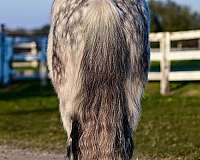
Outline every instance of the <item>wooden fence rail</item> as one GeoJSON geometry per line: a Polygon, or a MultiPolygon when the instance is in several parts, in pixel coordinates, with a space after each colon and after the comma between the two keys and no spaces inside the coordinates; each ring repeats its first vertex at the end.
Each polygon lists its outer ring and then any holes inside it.
{"type": "Polygon", "coordinates": [[[155,81],[159,80],[160,82],[160,90],[161,94],[165,95],[169,93],[169,82],[172,81],[193,81],[200,80],[200,71],[178,71],[174,72],[170,70],[171,66],[171,61],[195,60],[200,60],[200,29],[196,31],[175,32],[171,33],[167,32],[163,33],[152,33],[150,36],[150,41],[153,42],[157,42],[161,45],[159,50],[153,50],[152,48],[151,58],[151,62],[155,61],[160,62],[160,72],[150,72],[149,75],[149,80],[155,81]],[[175,41],[190,40],[195,40],[193,39],[197,39],[199,44],[199,48],[195,50],[182,50],[184,51],[175,50],[175,51],[171,49],[171,42],[175,41]]]}

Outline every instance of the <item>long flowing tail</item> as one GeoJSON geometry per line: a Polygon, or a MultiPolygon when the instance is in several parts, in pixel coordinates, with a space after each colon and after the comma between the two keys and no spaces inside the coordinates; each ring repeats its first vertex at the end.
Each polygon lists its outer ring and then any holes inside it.
{"type": "Polygon", "coordinates": [[[125,91],[125,85],[130,69],[130,55],[125,36],[125,32],[121,26],[120,16],[120,12],[112,2],[107,0],[94,0],[89,6],[84,22],[85,44],[80,70],[81,85],[81,89],[77,97],[79,102],[79,105],[76,122],[73,123],[72,140],[73,138],[73,150],[75,159],[86,160],[129,160],[132,155],[133,147],[131,136],[131,128],[128,122],[128,104],[125,91]]]}

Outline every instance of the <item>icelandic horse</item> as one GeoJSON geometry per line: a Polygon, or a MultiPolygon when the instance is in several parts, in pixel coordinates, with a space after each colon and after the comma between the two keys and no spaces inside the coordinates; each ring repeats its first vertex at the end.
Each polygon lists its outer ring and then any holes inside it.
{"type": "Polygon", "coordinates": [[[54,0],[52,8],[52,16],[48,44],[48,63],[49,73],[51,80],[59,99],[59,106],[62,122],[68,136],[67,147],[67,159],[82,160],[130,160],[133,155],[133,135],[139,120],[141,108],[141,100],[148,75],[150,51],[149,38],[149,12],[146,0],[54,0]]]}

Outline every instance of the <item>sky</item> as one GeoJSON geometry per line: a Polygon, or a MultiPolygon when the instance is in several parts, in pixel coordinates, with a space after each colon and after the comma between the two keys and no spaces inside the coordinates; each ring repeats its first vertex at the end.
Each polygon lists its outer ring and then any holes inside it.
{"type": "MultiPolygon", "coordinates": [[[[7,27],[12,28],[18,28],[18,27],[30,29],[40,27],[48,23],[50,18],[50,12],[51,4],[53,0],[0,0],[0,23],[5,23],[7,27]]],[[[173,0],[180,4],[188,5],[192,10],[200,12],[200,0],[173,0]]],[[[164,1],[166,0],[162,0],[160,1],[164,1]]]]}

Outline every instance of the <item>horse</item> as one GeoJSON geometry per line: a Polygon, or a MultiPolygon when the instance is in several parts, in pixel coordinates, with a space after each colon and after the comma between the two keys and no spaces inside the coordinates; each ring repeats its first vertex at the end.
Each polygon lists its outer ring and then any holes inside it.
{"type": "Polygon", "coordinates": [[[62,122],[67,134],[67,154],[66,158],[69,160],[129,160],[133,157],[134,150],[133,135],[137,127],[140,118],[141,106],[141,100],[148,77],[149,62],[150,56],[149,33],[149,25],[150,19],[148,5],[145,0],[54,0],[51,13],[51,24],[48,41],[48,57],[47,59],[49,71],[49,75],[59,100],[59,108],[62,122]]]}

